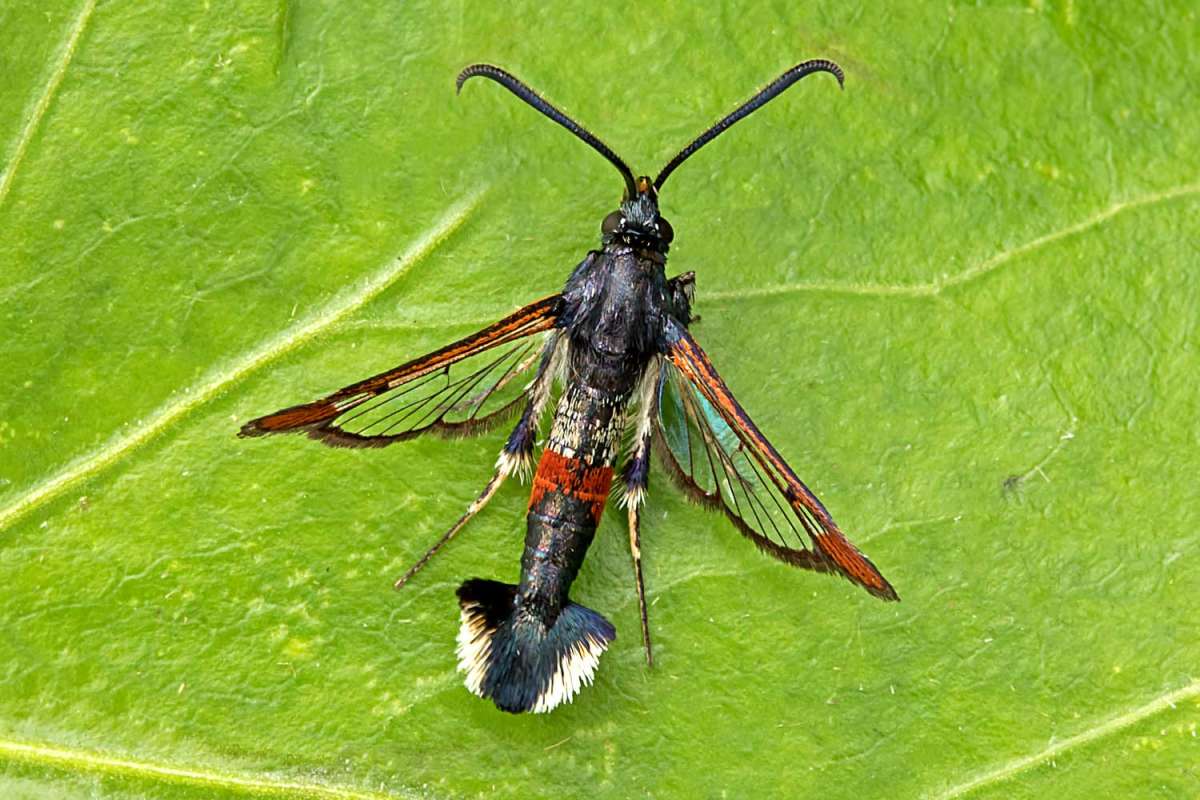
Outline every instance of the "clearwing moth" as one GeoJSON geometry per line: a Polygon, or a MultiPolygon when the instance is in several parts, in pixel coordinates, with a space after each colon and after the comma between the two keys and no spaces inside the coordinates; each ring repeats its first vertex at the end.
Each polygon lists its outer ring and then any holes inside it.
{"type": "Polygon", "coordinates": [[[689,331],[695,274],[688,272],[667,279],[664,268],[674,230],[659,210],[658,195],[670,174],[704,145],[807,75],[825,71],[844,83],[842,69],[828,60],[809,60],[794,66],[689,143],[653,178],[638,176],[604,143],[507,71],[488,64],[469,65],[457,77],[457,89],[474,76],[492,80],[590,146],[619,170],[625,185],[621,206],[602,219],[601,249],[588,252],[559,293],[534,302],[470,336],[309,403],[287,408],[244,424],[242,437],[297,431],[334,447],[380,447],[428,433],[451,437],[478,434],[519,415],[499,455],[492,478],[459,519],[395,585],[401,587],[487,504],[508,476],[533,474],[519,584],[472,578],[457,588],[461,617],[457,654],[467,688],[508,712],[546,712],[569,700],[593,678],[599,658],[616,636],[615,627],[599,613],[569,600],[568,591],[582,564],[609,497],[622,440],[633,437],[619,476],[621,505],[625,506],[646,660],[653,664],[641,563],[639,526],[653,450],[669,478],[702,506],[723,512],[741,534],[770,556],[799,568],[838,574],[883,600],[899,599],[893,587],[840,530],[826,509],[754,424],[689,331]],[[533,471],[544,412],[554,398],[555,410],[533,471]]]}

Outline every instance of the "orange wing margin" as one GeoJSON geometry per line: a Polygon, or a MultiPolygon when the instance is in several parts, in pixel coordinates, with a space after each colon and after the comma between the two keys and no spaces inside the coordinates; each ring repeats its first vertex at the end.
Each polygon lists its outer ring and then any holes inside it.
{"type": "Polygon", "coordinates": [[[380,446],[421,432],[427,428],[396,436],[364,436],[344,431],[335,424],[339,417],[373,399],[405,385],[447,369],[452,365],[481,353],[554,328],[557,323],[561,296],[556,294],[526,306],[482,330],[437,350],[391,369],[345,387],[317,401],[289,407],[245,423],[239,431],[240,437],[253,437],[286,432],[306,432],[311,437],[335,446],[380,446]]]}
{"type": "Polygon", "coordinates": [[[769,478],[790,505],[817,549],[817,554],[834,570],[873,595],[886,600],[899,600],[896,591],[873,564],[845,537],[821,502],[796,475],[778,452],[755,425],[721,378],[705,353],[686,329],[672,321],[667,326],[668,349],[665,356],[713,407],[764,470],[769,478]]]}

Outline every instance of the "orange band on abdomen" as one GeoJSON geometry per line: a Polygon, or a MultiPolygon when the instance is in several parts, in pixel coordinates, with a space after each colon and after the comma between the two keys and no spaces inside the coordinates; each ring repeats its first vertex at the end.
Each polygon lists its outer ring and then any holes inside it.
{"type": "Polygon", "coordinates": [[[611,488],[613,469],[609,466],[594,466],[576,458],[568,457],[547,448],[542,453],[532,484],[529,508],[536,506],[547,492],[555,491],[563,495],[577,498],[589,504],[593,521],[598,525],[611,488]]]}

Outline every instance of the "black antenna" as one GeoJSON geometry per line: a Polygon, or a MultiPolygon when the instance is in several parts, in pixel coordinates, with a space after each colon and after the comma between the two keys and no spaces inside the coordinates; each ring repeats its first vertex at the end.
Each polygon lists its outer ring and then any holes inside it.
{"type": "Polygon", "coordinates": [[[660,189],[671,172],[698,150],[738,121],[767,103],[802,78],[814,72],[827,72],[835,76],[840,86],[844,87],[844,73],[836,63],[822,59],[815,59],[800,63],[789,69],[735,110],[703,132],[677,154],[659,173],[654,182],[656,189],[660,189]]]}
{"type": "Polygon", "coordinates": [[[634,178],[628,165],[607,146],[591,133],[540,96],[524,83],[508,72],[496,66],[487,64],[474,64],[465,68],[457,77],[456,86],[458,93],[468,78],[476,76],[486,77],[502,85],[519,98],[568,130],[603,156],[618,169],[624,179],[629,198],[637,197],[637,191],[634,178]]]}

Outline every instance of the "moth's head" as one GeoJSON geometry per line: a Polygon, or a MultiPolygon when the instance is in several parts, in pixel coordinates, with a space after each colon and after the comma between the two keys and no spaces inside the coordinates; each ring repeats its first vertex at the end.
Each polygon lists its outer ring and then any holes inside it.
{"type": "Polygon", "coordinates": [[[640,176],[634,183],[635,193],[631,196],[627,188],[619,209],[606,216],[601,227],[603,242],[607,244],[616,241],[640,247],[649,247],[665,253],[673,237],[673,229],[667,220],[660,215],[658,204],[657,190],[652,180],[647,176],[640,176]]]}

